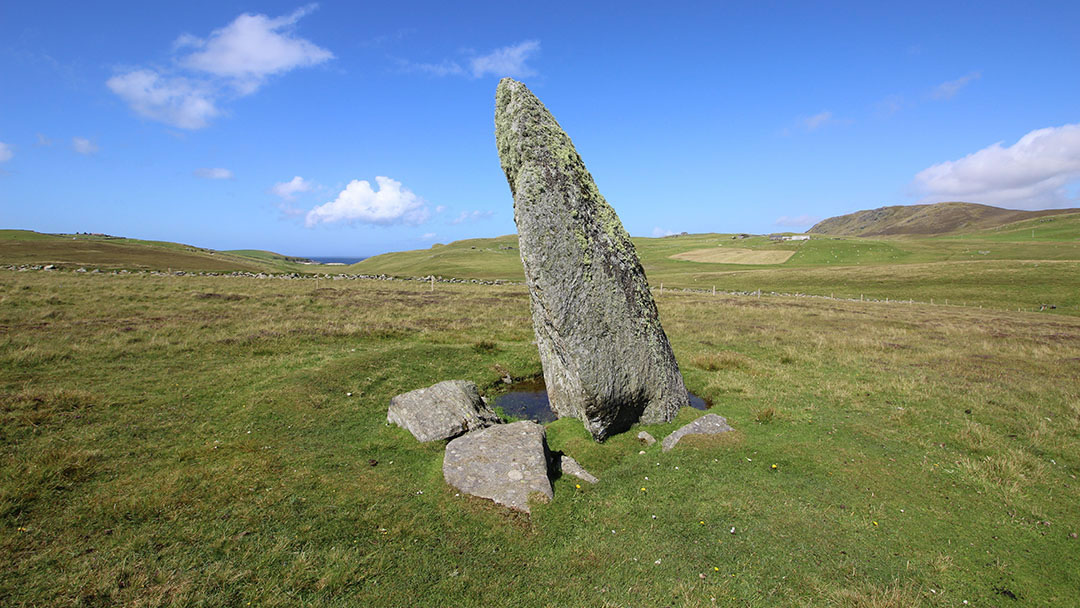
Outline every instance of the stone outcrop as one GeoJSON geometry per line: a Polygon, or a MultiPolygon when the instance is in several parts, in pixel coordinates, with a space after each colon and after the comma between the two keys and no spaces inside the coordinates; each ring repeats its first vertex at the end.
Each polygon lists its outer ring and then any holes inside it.
{"type": "Polygon", "coordinates": [[[468,433],[449,442],[445,450],[443,468],[444,478],[447,483],[464,493],[492,500],[497,503],[519,511],[529,512],[529,497],[535,495],[544,500],[551,500],[554,494],[548,471],[549,455],[546,444],[545,427],[530,421],[521,421],[491,427],[468,433]]]}
{"type": "Polygon", "coordinates": [[[659,317],[634,246],[613,209],[601,195],[572,142],[543,104],[522,83],[506,78],[497,85],[495,114],[496,140],[502,166],[514,198],[514,213],[519,235],[519,248],[529,289],[533,323],[550,402],[556,415],[578,417],[597,441],[625,429],[635,422],[656,423],[670,421],[681,407],[688,405],[688,394],[659,317]]]}
{"type": "Polygon", "coordinates": [[[482,401],[475,383],[463,380],[452,380],[392,397],[388,411],[387,421],[409,430],[418,441],[425,442],[452,438],[474,430],[500,423],[500,418],[482,401]]]}
{"type": "Polygon", "coordinates": [[[656,443],[656,439],[652,435],[646,431],[640,431],[637,436],[638,439],[643,442],[647,445],[650,446],[656,443]]]}
{"type": "Polygon", "coordinates": [[[682,437],[692,434],[708,434],[706,435],[718,434],[734,430],[728,424],[724,417],[714,414],[707,414],[680,428],[663,439],[662,444],[662,448],[664,452],[671,450],[679,442],[682,437]]]}

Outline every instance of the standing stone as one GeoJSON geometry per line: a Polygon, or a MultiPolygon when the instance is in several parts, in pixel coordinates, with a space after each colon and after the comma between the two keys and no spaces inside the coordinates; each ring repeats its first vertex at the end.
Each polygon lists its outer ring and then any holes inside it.
{"type": "Polygon", "coordinates": [[[516,510],[529,512],[529,498],[534,495],[548,501],[554,496],[549,476],[548,462],[550,457],[546,443],[545,427],[530,421],[520,421],[508,424],[499,425],[468,433],[449,442],[444,453],[443,473],[445,481],[462,492],[491,500],[516,510]]]}
{"type": "Polygon", "coordinates": [[[529,289],[533,323],[550,402],[555,415],[579,418],[597,441],[626,429],[635,422],[657,423],[670,421],[681,407],[689,405],[687,390],[665,334],[634,246],[617,216],[600,193],[570,139],[541,102],[521,83],[506,77],[497,87],[495,116],[496,140],[502,166],[514,198],[514,213],[519,235],[520,253],[529,289]]]}

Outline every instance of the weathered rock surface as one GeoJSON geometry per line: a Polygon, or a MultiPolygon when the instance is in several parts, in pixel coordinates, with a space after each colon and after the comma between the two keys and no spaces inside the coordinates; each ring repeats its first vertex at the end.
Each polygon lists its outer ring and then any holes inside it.
{"type": "Polygon", "coordinates": [[[533,323],[551,406],[556,415],[578,417],[597,441],[628,428],[634,422],[656,423],[670,421],[680,408],[689,404],[687,390],[660,321],[643,270],[627,232],[598,189],[568,136],[541,102],[522,83],[506,78],[497,87],[495,116],[496,144],[513,197],[520,253],[530,294],[533,323]]]}
{"type": "Polygon", "coordinates": [[[674,447],[684,435],[697,434],[718,434],[734,430],[727,423],[724,417],[714,414],[707,414],[675,431],[666,437],[662,442],[663,451],[668,451],[674,447]]]}
{"type": "Polygon", "coordinates": [[[598,483],[599,479],[592,475],[579,464],[576,460],[571,457],[566,455],[562,455],[559,460],[558,466],[560,471],[564,474],[568,474],[593,484],[598,483]]]}
{"type": "Polygon", "coordinates": [[[645,431],[640,431],[636,437],[650,446],[656,443],[656,439],[649,433],[645,431]]]}
{"type": "Polygon", "coordinates": [[[548,473],[548,455],[545,427],[530,421],[521,421],[491,427],[468,433],[449,442],[444,453],[443,471],[446,482],[464,493],[488,499],[516,510],[529,512],[529,495],[538,494],[549,500],[554,496],[548,473]]]}
{"type": "Polygon", "coordinates": [[[418,441],[425,442],[452,438],[470,431],[498,424],[501,419],[482,401],[475,383],[463,380],[452,380],[438,383],[430,387],[419,389],[392,397],[388,411],[387,420],[410,431],[418,441]]]}

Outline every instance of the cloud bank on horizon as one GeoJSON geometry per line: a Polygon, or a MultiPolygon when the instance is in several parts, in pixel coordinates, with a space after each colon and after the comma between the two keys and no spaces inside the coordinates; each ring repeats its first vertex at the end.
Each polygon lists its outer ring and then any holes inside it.
{"type": "Polygon", "coordinates": [[[919,172],[914,178],[913,187],[923,195],[922,202],[959,201],[976,202],[1022,209],[1061,208],[1078,204],[1077,198],[1069,195],[1068,186],[1080,179],[1080,123],[1033,130],[1022,137],[1014,144],[1007,147],[998,142],[959,159],[938,163],[919,172]]]}
{"type": "Polygon", "coordinates": [[[298,68],[314,66],[334,58],[333,53],[293,34],[292,29],[300,19],[315,9],[318,5],[310,4],[282,17],[271,18],[262,14],[242,14],[225,27],[215,30],[205,39],[185,33],[173,42],[174,68],[136,68],[122,71],[106,81],[107,87],[126,102],[140,116],[179,128],[193,130],[208,126],[210,121],[223,113],[219,106],[223,99],[246,96],[254,93],[272,76],[298,68]],[[191,50],[186,54],[177,54],[184,50],[191,50]]]}

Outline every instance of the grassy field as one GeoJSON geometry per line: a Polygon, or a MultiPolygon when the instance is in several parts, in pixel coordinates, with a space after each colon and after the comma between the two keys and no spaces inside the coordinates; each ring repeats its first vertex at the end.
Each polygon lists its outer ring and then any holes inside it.
{"type": "MultiPolygon", "coordinates": [[[[633,238],[634,244],[652,285],[664,287],[810,294],[848,298],[867,298],[956,304],[1005,310],[1041,310],[1059,314],[1080,315],[1080,213],[1070,213],[1036,218],[993,228],[943,236],[920,237],[904,236],[870,238],[816,235],[809,241],[774,242],[763,236],[734,240],[730,234],[704,234],[659,238],[633,238]]],[[[419,250],[378,255],[350,267],[353,272],[402,276],[440,276],[520,281],[524,279],[514,234],[491,239],[475,239],[419,250]]]]}
{"type": "MultiPolygon", "coordinates": [[[[963,606],[1041,606],[1074,604],[1080,581],[1080,490],[1080,319],[975,308],[669,293],[658,296],[659,311],[691,391],[711,400],[737,431],[716,440],[686,439],[669,454],[637,443],[635,430],[595,445],[576,419],[548,425],[549,445],[574,457],[602,480],[596,487],[558,478],[553,503],[535,505],[531,517],[512,514],[486,501],[458,496],[441,479],[442,443],[419,444],[404,430],[384,425],[388,400],[395,394],[452,378],[474,379],[489,396],[500,390],[501,369],[521,378],[540,374],[525,288],[368,281],[305,280],[0,271],[0,604],[7,606],[963,606]]],[[[941,276],[941,263],[910,264],[912,287],[941,276]]],[[[647,428],[658,438],[702,413],[685,409],[675,423],[647,428]]],[[[977,283],[1000,283],[972,271],[971,292],[990,293],[977,283]]],[[[988,267],[1003,272],[1026,262],[999,261],[988,267]]],[[[679,239],[659,239],[657,247],[677,248],[679,239]]],[[[516,249],[489,252],[515,259],[516,249]]]]}

